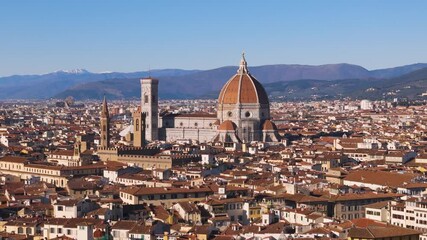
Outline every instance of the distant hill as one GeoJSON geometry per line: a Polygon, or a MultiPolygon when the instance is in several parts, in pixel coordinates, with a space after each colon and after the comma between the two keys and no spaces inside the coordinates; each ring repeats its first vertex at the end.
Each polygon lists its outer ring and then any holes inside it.
{"type": "MultiPolygon", "coordinates": [[[[139,79],[150,75],[160,79],[159,89],[161,98],[165,99],[180,98],[215,97],[222,86],[237,70],[237,66],[228,66],[210,70],[191,70],[171,69],[153,70],[149,73],[145,72],[121,73],[117,72],[101,73],[93,73],[83,69],[60,71],[42,75],[28,75],[4,77],[0,78],[0,99],[43,99],[52,97],[61,98],[72,96],[78,99],[100,99],[105,92],[110,99],[119,99],[140,98],[139,79]]],[[[360,79],[364,80],[375,79],[393,78],[427,67],[427,64],[421,63],[393,68],[374,70],[370,71],[360,66],[348,64],[331,64],[315,66],[303,65],[268,65],[249,68],[252,74],[263,84],[278,82],[284,82],[305,79],[327,80],[331,81],[343,79],[360,79]]]]}
{"type": "Polygon", "coordinates": [[[167,69],[137,72],[127,73],[112,72],[106,73],[92,73],[83,69],[76,69],[74,70],[63,70],[41,75],[17,75],[0,78],[0,99],[42,99],[49,98],[58,94],[73,86],[110,79],[119,78],[124,79],[139,78],[151,75],[155,77],[172,76],[178,76],[198,72],[195,70],[167,69]]]}
{"type": "MultiPolygon", "coordinates": [[[[252,75],[265,85],[268,91],[268,83],[285,84],[290,81],[297,81],[291,84],[311,86],[314,80],[301,80],[304,79],[315,79],[318,84],[325,80],[338,82],[343,81],[353,88],[351,81],[341,79],[354,79],[365,80],[354,84],[358,85],[375,81],[380,81],[373,76],[390,76],[394,77],[411,72],[414,69],[420,69],[427,66],[427,64],[419,64],[387,69],[369,71],[362,67],[356,65],[344,64],[330,64],[328,65],[313,66],[301,65],[269,65],[249,68],[252,75]]],[[[165,76],[160,79],[159,90],[160,97],[164,99],[203,98],[216,98],[220,89],[231,76],[235,74],[237,67],[231,66],[197,72],[179,76],[165,76]]],[[[99,99],[105,92],[109,98],[113,99],[136,98],[140,97],[139,87],[139,79],[127,79],[117,78],[98,82],[78,85],[56,95],[55,98],[64,98],[68,96],[73,96],[77,99],[99,99]]],[[[271,93],[275,95],[281,94],[273,87],[271,93]]],[[[332,88],[326,93],[333,95],[332,88]]]]}
{"type": "Polygon", "coordinates": [[[427,92],[427,67],[395,78],[379,80],[365,79],[351,79],[327,81],[317,80],[301,80],[285,82],[276,82],[263,85],[272,99],[281,100],[296,100],[319,99],[337,99],[346,97],[350,97],[354,99],[391,99],[396,97],[400,98],[404,97],[410,99],[420,98],[420,94],[427,92]]]}

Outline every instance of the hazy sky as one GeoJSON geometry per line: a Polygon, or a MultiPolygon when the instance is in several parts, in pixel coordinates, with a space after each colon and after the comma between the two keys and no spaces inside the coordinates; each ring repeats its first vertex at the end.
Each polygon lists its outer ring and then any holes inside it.
{"type": "Polygon", "coordinates": [[[237,65],[244,49],[249,66],[272,64],[308,64],[349,63],[361,65],[369,69],[382,68],[427,61],[427,1],[421,0],[362,0],[354,1],[346,0],[278,1],[220,0],[211,1],[205,0],[136,1],[128,0],[30,0],[26,1],[12,0],[0,0],[0,76],[16,74],[44,73],[62,69],[84,68],[94,72],[111,71],[132,71],[164,68],[209,69],[227,65],[237,65]]]}

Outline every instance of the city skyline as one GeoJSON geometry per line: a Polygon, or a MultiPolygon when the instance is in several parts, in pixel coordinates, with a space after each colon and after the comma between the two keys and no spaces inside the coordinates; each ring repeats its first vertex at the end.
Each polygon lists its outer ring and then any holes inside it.
{"type": "Polygon", "coordinates": [[[211,69],[227,65],[235,65],[239,52],[246,51],[251,60],[251,66],[274,64],[298,64],[317,65],[339,63],[357,64],[368,69],[385,68],[427,61],[423,54],[427,49],[424,43],[427,39],[427,34],[421,30],[426,28],[427,18],[423,12],[427,4],[423,1],[413,1],[409,3],[402,1],[271,1],[265,4],[258,1],[181,1],[128,1],[124,4],[118,1],[1,1],[0,6],[0,30],[3,37],[0,41],[0,76],[19,74],[41,74],[58,70],[83,68],[93,72],[115,71],[120,72],[129,72],[152,69],[174,68],[187,69],[211,69]]]}

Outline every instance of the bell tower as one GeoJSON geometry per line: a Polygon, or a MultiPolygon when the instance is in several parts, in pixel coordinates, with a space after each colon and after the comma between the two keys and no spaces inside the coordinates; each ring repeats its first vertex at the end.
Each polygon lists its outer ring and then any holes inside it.
{"type": "Polygon", "coordinates": [[[110,120],[109,116],[108,107],[105,95],[104,97],[101,111],[100,124],[100,147],[108,148],[109,147],[110,139],[110,131],[109,133],[110,120]]]}
{"type": "Polygon", "coordinates": [[[149,78],[141,79],[141,112],[145,114],[146,118],[145,123],[145,139],[148,141],[153,141],[158,140],[158,119],[159,115],[158,110],[158,85],[159,81],[157,79],[149,78]]]}
{"type": "Polygon", "coordinates": [[[146,114],[142,112],[140,107],[139,106],[135,112],[133,112],[133,145],[136,147],[144,147],[145,142],[145,138],[146,130],[145,132],[146,120],[146,114]]]}

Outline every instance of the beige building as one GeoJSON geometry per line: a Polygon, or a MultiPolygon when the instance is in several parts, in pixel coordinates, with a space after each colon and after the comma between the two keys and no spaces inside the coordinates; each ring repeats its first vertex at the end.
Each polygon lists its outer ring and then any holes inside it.
{"type": "Polygon", "coordinates": [[[171,166],[181,165],[193,161],[200,161],[202,156],[195,154],[187,154],[165,155],[159,154],[160,150],[157,148],[126,147],[116,147],[106,148],[100,147],[97,151],[98,155],[102,161],[115,161],[130,165],[137,166],[146,169],[168,169],[173,167],[171,166]]]}
{"type": "Polygon", "coordinates": [[[170,188],[164,187],[153,187],[149,188],[145,187],[139,187],[134,186],[130,187],[126,187],[120,191],[120,197],[125,204],[129,204],[131,205],[144,203],[158,205],[162,203],[170,205],[181,200],[190,201],[197,201],[204,200],[208,196],[213,194],[213,192],[210,188],[206,187],[181,188],[171,187],[170,188]]]}
{"type": "Polygon", "coordinates": [[[41,181],[53,184],[59,187],[66,187],[69,178],[73,176],[96,175],[101,174],[105,167],[102,163],[85,166],[66,167],[64,166],[55,166],[31,163],[27,158],[7,156],[0,159],[0,171],[4,174],[8,174],[20,177],[21,180],[25,180],[30,182],[34,182],[41,181]]]}
{"type": "Polygon", "coordinates": [[[366,193],[362,193],[358,194],[353,193],[349,193],[342,195],[337,195],[330,200],[334,202],[333,217],[344,220],[350,220],[358,218],[362,218],[365,217],[365,206],[373,203],[386,201],[389,200],[393,200],[402,196],[401,194],[389,193],[377,193],[370,192],[366,193]]]}

